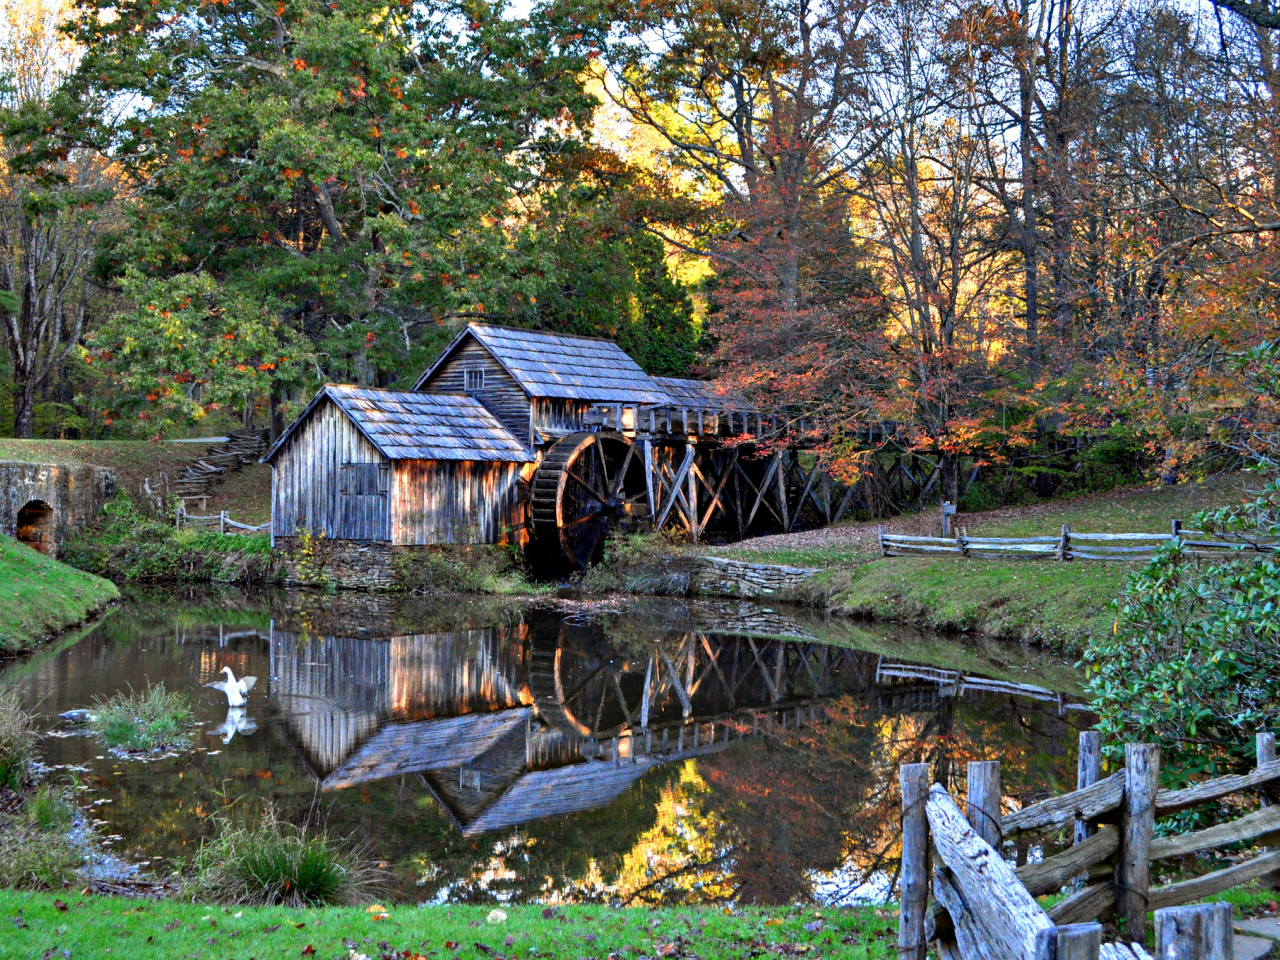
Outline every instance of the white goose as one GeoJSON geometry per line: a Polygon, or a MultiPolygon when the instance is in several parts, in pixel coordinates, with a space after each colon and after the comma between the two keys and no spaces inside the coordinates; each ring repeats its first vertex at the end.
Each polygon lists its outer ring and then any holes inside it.
{"type": "Polygon", "coordinates": [[[223,666],[222,670],[227,676],[227,680],[209,683],[204,686],[222,691],[226,696],[229,707],[242,707],[246,702],[247,694],[255,686],[257,678],[252,675],[237,679],[230,667],[223,666]]]}
{"type": "Polygon", "coordinates": [[[248,736],[256,732],[257,728],[256,722],[251,718],[246,716],[244,708],[240,707],[229,707],[226,719],[220,727],[208,731],[209,736],[221,736],[223,744],[229,744],[238,732],[241,736],[248,736]]]}

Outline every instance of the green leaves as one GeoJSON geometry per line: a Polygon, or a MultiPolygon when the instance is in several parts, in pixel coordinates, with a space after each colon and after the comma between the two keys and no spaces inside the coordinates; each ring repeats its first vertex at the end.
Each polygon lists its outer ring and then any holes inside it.
{"type": "MultiPolygon", "coordinates": [[[[1280,599],[1280,565],[1273,554],[1245,554],[1224,561],[1204,562],[1189,556],[1182,541],[1176,539],[1129,582],[1119,603],[1116,632],[1092,639],[1083,655],[1099,726],[1114,751],[1125,741],[1150,740],[1162,743],[1162,777],[1166,785],[1178,786],[1202,772],[1216,773],[1253,763],[1253,733],[1275,725],[1280,717],[1280,672],[1276,668],[1280,647],[1276,643],[1277,603],[1280,599]]],[[[1207,529],[1255,531],[1267,521],[1279,491],[1273,483],[1253,503],[1196,518],[1207,529]]]]}

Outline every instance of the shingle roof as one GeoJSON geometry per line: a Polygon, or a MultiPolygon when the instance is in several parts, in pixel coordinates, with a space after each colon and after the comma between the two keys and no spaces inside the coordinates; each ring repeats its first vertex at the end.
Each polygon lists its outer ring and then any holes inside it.
{"type": "Polygon", "coordinates": [[[669,404],[667,394],[615,343],[608,340],[471,323],[417,382],[414,389],[419,389],[466,336],[474,336],[514,378],[530,397],[564,398],[603,402],[647,404],[669,404]]]}
{"type": "Polygon", "coordinates": [[[738,410],[755,410],[755,406],[742,397],[737,391],[731,390],[721,391],[714,382],[696,380],[684,378],[654,377],[654,381],[671,397],[673,406],[703,407],[738,410]]]}
{"type": "Polygon", "coordinates": [[[263,459],[269,461],[322,400],[329,398],[347,415],[366,438],[385,456],[392,460],[411,459],[479,461],[533,462],[533,458],[523,443],[480,403],[471,397],[373,389],[331,384],[325,386],[281,437],[263,459]]]}

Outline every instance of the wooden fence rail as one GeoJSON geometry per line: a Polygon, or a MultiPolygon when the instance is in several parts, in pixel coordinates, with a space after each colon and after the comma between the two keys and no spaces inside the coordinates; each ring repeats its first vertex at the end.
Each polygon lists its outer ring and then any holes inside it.
{"type": "Polygon", "coordinates": [[[1042,559],[1069,561],[1077,559],[1129,561],[1150,559],[1158,549],[1176,538],[1182,540],[1186,553],[1196,557],[1221,558],[1240,551],[1270,553],[1280,549],[1280,544],[1269,541],[1232,542],[1213,539],[1211,532],[1182,529],[1180,521],[1174,520],[1171,533],[1074,533],[1064,524],[1059,535],[1016,538],[969,537],[963,527],[958,528],[955,537],[911,536],[885,533],[882,526],[877,533],[881,557],[940,555],[984,559],[1042,559]]]}
{"type": "Polygon", "coordinates": [[[224,510],[217,515],[211,515],[205,516],[188,514],[183,510],[179,510],[176,516],[176,526],[181,527],[206,528],[210,530],[216,526],[219,533],[250,534],[269,530],[271,525],[270,520],[260,525],[245,524],[232,520],[224,510]]]}
{"type": "Polygon", "coordinates": [[[1221,777],[1175,791],[1159,790],[1159,747],[1149,744],[1126,744],[1126,766],[1108,777],[1100,778],[1100,744],[1096,731],[1081,734],[1078,790],[1001,815],[1000,767],[996,762],[969,763],[966,816],[939,783],[930,787],[928,764],[902,765],[903,842],[899,960],[924,960],[926,944],[935,940],[942,960],[1109,958],[1144,957],[1147,911],[1156,910],[1156,960],[1196,957],[1230,960],[1231,917],[1228,905],[1181,906],[1258,878],[1280,875],[1280,851],[1265,850],[1247,860],[1191,879],[1155,888],[1150,885],[1151,862],[1255,840],[1280,830],[1280,806],[1265,799],[1280,782],[1274,734],[1258,734],[1256,768],[1250,774],[1221,777]],[[1261,787],[1263,807],[1229,822],[1174,837],[1153,837],[1155,818],[1261,787]],[[1005,843],[1028,834],[1059,834],[1074,827],[1074,845],[1042,861],[1015,868],[999,853],[1005,843]],[[1131,945],[1101,944],[1101,920],[1123,920],[1123,939],[1131,945]],[[1045,913],[1032,898],[1072,887],[1076,890],[1045,913]],[[930,848],[934,851],[933,906],[928,905],[930,848]]]}

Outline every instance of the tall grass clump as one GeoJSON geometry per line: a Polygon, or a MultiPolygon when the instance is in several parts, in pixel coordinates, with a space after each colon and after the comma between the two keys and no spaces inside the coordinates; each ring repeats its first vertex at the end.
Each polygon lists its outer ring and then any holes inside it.
{"type": "Polygon", "coordinates": [[[247,905],[277,905],[300,907],[327,905],[353,905],[371,901],[384,878],[363,846],[350,846],[323,830],[311,831],[280,820],[274,808],[267,806],[258,822],[240,826],[222,818],[216,821],[215,836],[203,842],[195,858],[184,894],[194,901],[247,905]]]}
{"type": "Polygon", "coordinates": [[[696,588],[697,553],[671,534],[659,532],[654,533],[619,533],[606,541],[601,562],[588,568],[582,579],[582,586],[590,592],[598,593],[617,591],[662,596],[687,596],[696,588]]]}
{"type": "Polygon", "coordinates": [[[0,886],[16,889],[39,890],[58,889],[72,882],[84,861],[83,851],[70,840],[65,831],[43,830],[35,823],[16,817],[5,817],[0,822],[0,886]]]}
{"type": "Polygon", "coordinates": [[[187,698],[180,693],[167,691],[162,684],[154,684],[139,692],[119,693],[107,700],[99,702],[92,723],[93,729],[109,748],[133,751],[152,751],[182,743],[187,739],[187,732],[193,721],[193,715],[187,698]]]}
{"type": "Polygon", "coordinates": [[[37,736],[29,715],[25,712],[15,691],[0,691],[0,787],[8,787],[16,791],[20,789],[27,777],[34,754],[37,736]]]}

